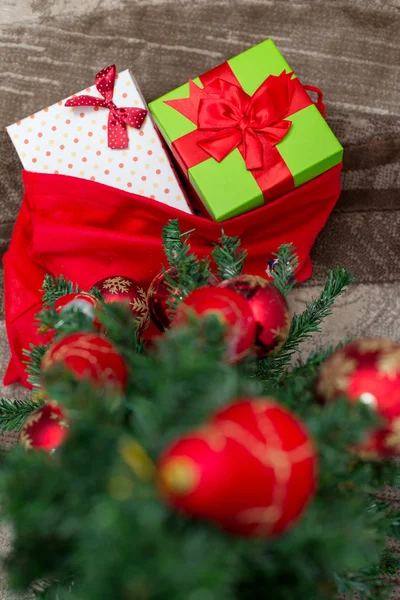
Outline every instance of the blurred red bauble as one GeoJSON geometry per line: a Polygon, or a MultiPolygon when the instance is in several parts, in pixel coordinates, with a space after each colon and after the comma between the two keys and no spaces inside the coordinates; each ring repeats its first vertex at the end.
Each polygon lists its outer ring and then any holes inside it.
{"type": "Polygon", "coordinates": [[[100,291],[102,298],[106,304],[114,302],[123,302],[129,304],[132,315],[138,324],[138,332],[140,336],[149,326],[150,320],[146,291],[135,281],[127,277],[119,276],[111,276],[98,281],[94,286],[100,291]]]}
{"type": "Polygon", "coordinates": [[[254,345],[256,329],[252,312],[247,301],[233,290],[207,286],[195,290],[178,306],[172,326],[188,323],[192,314],[198,317],[214,314],[221,320],[226,327],[227,359],[229,363],[233,364],[239,361],[247,355],[254,345]]]}
{"type": "Polygon", "coordinates": [[[254,319],[256,323],[256,340],[255,347],[258,358],[263,358],[279,350],[287,339],[290,327],[289,311],[287,303],[284,297],[272,283],[261,277],[244,274],[237,277],[222,282],[218,285],[225,289],[230,289],[236,292],[246,299],[252,311],[254,319]]]}
{"type": "Polygon", "coordinates": [[[359,455],[366,458],[388,457],[400,454],[400,344],[387,339],[362,339],[345,346],[337,351],[322,365],[316,387],[319,398],[323,401],[327,402],[343,396],[354,402],[362,402],[376,411],[384,420],[386,424],[380,429],[370,433],[365,441],[357,446],[356,450],[359,455]]]}
{"type": "Polygon", "coordinates": [[[56,312],[60,314],[69,310],[78,310],[85,314],[92,319],[94,326],[97,331],[101,331],[101,322],[97,319],[96,314],[101,308],[101,304],[97,298],[91,294],[84,292],[78,292],[76,293],[71,293],[64,296],[55,301],[54,306],[56,312]]]}
{"type": "Polygon", "coordinates": [[[123,390],[126,385],[128,373],[122,358],[112,343],[99,334],[85,333],[73,333],[52,344],[42,360],[41,369],[44,374],[50,369],[56,366],[61,365],[79,379],[89,379],[93,384],[102,385],[112,385],[123,390]]]}
{"type": "Polygon", "coordinates": [[[294,525],[304,511],[314,492],[316,484],[317,456],[309,435],[302,423],[286,409],[270,398],[242,399],[216,413],[205,426],[175,441],[162,455],[158,464],[160,492],[169,504],[193,517],[208,520],[235,534],[265,538],[282,533],[294,525]]]}
{"type": "MultiPolygon", "coordinates": [[[[149,288],[147,297],[150,314],[152,320],[159,330],[163,332],[170,326],[171,320],[170,309],[168,302],[170,296],[174,296],[179,290],[175,290],[171,293],[168,286],[164,273],[160,272],[153,280],[149,288]]],[[[212,273],[207,285],[214,286],[218,285],[218,280],[212,273]]],[[[166,271],[167,275],[173,278],[176,276],[176,270],[173,266],[166,271]]]]}
{"type": "Polygon", "coordinates": [[[27,450],[33,449],[38,450],[43,450],[50,452],[60,446],[66,438],[68,431],[68,422],[61,407],[55,403],[48,402],[32,413],[27,419],[21,431],[19,440],[22,446],[27,450]]]}

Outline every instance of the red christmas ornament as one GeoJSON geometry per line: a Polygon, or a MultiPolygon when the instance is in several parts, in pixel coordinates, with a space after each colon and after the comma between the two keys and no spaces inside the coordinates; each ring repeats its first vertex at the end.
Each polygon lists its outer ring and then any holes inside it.
{"type": "Polygon", "coordinates": [[[362,339],[346,345],[327,359],[321,368],[317,384],[317,392],[322,401],[332,401],[341,396],[347,396],[351,402],[362,402],[374,409],[386,422],[385,426],[370,433],[365,441],[357,446],[356,451],[364,458],[374,458],[400,455],[400,344],[387,339],[362,339]]]}
{"type": "Polygon", "coordinates": [[[98,288],[105,303],[122,302],[129,304],[131,312],[138,325],[138,332],[140,336],[149,326],[150,320],[146,291],[135,281],[127,277],[119,276],[111,276],[98,281],[93,287],[98,288]]]}
{"type": "Polygon", "coordinates": [[[60,406],[52,402],[48,402],[32,413],[27,419],[20,433],[20,444],[27,450],[33,449],[38,450],[43,450],[50,452],[60,446],[66,438],[68,431],[68,422],[60,406]]]}
{"type": "Polygon", "coordinates": [[[287,303],[284,297],[272,283],[261,277],[244,274],[237,277],[222,282],[218,285],[225,289],[231,289],[239,294],[247,300],[255,319],[257,332],[255,345],[257,356],[260,359],[279,350],[287,339],[290,327],[289,311],[287,303]]]}
{"type": "Polygon", "coordinates": [[[256,330],[252,312],[246,300],[234,291],[217,287],[206,286],[195,290],[178,306],[173,323],[174,326],[189,322],[191,313],[199,317],[214,313],[226,325],[227,359],[231,364],[239,361],[249,353],[254,343],[256,330]]]}
{"type": "MultiPolygon", "coordinates": [[[[169,296],[174,296],[179,290],[174,290],[171,294],[164,273],[160,272],[153,280],[149,288],[147,297],[150,314],[152,320],[159,330],[163,332],[170,326],[171,320],[171,310],[168,304],[169,296]]],[[[218,279],[212,274],[211,274],[208,285],[215,286],[219,283],[218,279]]],[[[176,269],[173,267],[167,270],[166,273],[173,278],[176,276],[176,269]]]]}
{"type": "Polygon", "coordinates": [[[89,379],[92,383],[101,385],[112,384],[119,388],[124,389],[127,381],[127,369],[120,355],[112,343],[99,334],[85,333],[74,333],[63,338],[52,345],[42,359],[41,368],[44,373],[56,365],[62,365],[79,379],[89,379]]]}
{"type": "Polygon", "coordinates": [[[206,426],[183,437],[172,444],[161,457],[158,466],[161,493],[169,504],[193,517],[208,520],[235,534],[246,536],[267,537],[282,533],[294,525],[304,511],[314,492],[316,483],[317,456],[309,436],[301,422],[288,411],[271,398],[243,399],[216,413],[206,426]]]}
{"type": "Polygon", "coordinates": [[[95,315],[96,311],[101,310],[101,305],[98,299],[91,294],[84,292],[79,292],[75,293],[69,293],[55,301],[54,306],[56,312],[60,314],[65,311],[71,309],[79,310],[92,318],[94,325],[97,331],[100,331],[102,327],[100,322],[95,315]]]}

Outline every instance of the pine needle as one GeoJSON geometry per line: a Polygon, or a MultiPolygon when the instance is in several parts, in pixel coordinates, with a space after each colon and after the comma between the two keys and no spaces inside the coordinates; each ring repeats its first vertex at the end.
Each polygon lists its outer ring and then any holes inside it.
{"type": "Polygon", "coordinates": [[[34,411],[43,405],[43,401],[36,401],[28,397],[23,400],[13,400],[2,398],[0,398],[0,432],[3,433],[6,431],[20,431],[27,417],[34,411]]]}
{"type": "Polygon", "coordinates": [[[164,272],[166,282],[171,294],[169,305],[173,314],[181,300],[185,298],[195,289],[207,285],[211,275],[209,258],[199,259],[191,252],[191,247],[188,241],[189,232],[182,234],[179,228],[178,220],[176,219],[170,221],[164,226],[162,235],[164,251],[170,266],[175,269],[174,275],[164,272]]]}
{"type": "Polygon", "coordinates": [[[313,333],[320,332],[320,325],[332,312],[331,308],[338,297],[344,292],[346,288],[353,280],[352,275],[344,268],[337,267],[330,271],[326,279],[324,287],[319,297],[307,304],[303,313],[293,317],[288,337],[283,347],[279,352],[263,361],[260,361],[259,368],[259,376],[266,379],[275,381],[284,375],[284,371],[289,365],[295,352],[296,352],[303,341],[311,337],[313,333]]]}
{"type": "Polygon", "coordinates": [[[23,350],[23,354],[27,357],[27,360],[23,362],[26,366],[26,371],[28,375],[28,382],[35,388],[40,388],[40,371],[41,363],[42,359],[50,345],[51,344],[41,345],[37,345],[31,344],[30,350],[23,350]]]}
{"type": "Polygon", "coordinates": [[[244,261],[247,254],[246,250],[240,249],[241,242],[240,238],[227,236],[222,230],[222,235],[211,254],[218,269],[218,275],[221,279],[226,280],[238,276],[242,273],[244,261]]]}
{"type": "Polygon", "coordinates": [[[296,281],[294,275],[299,265],[298,257],[292,244],[283,244],[278,248],[278,253],[274,253],[275,259],[270,262],[269,265],[270,274],[273,278],[275,287],[286,297],[296,284],[296,281]]]}
{"type": "Polygon", "coordinates": [[[74,284],[69,280],[62,275],[59,277],[55,277],[51,275],[47,274],[45,277],[42,289],[43,294],[42,299],[44,306],[50,306],[58,299],[70,293],[80,292],[80,290],[77,284],[74,284]]]}

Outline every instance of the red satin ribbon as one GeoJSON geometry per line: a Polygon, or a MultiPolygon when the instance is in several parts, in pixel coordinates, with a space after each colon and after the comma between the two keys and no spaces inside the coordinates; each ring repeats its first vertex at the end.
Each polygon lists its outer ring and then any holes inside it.
{"type": "Polygon", "coordinates": [[[147,110],[135,107],[117,107],[113,101],[114,86],[116,75],[116,68],[114,64],[103,69],[96,75],[95,82],[96,88],[104,99],[86,95],[76,96],[69,99],[64,105],[68,107],[87,106],[94,106],[108,108],[110,111],[108,121],[108,146],[113,149],[124,149],[128,147],[129,143],[129,139],[127,131],[127,125],[140,129],[147,114],[147,110]]]}
{"type": "Polygon", "coordinates": [[[264,166],[263,150],[260,140],[261,136],[265,135],[270,145],[274,146],[282,140],[290,128],[291,122],[282,118],[287,114],[293,90],[289,84],[291,76],[284,72],[278,77],[268,77],[252,97],[245,93],[242,88],[218,78],[205,88],[206,97],[200,100],[197,120],[199,129],[211,132],[210,136],[198,143],[204,150],[219,162],[224,158],[234,149],[240,146],[248,170],[258,169],[264,166]]]}
{"type": "Polygon", "coordinates": [[[206,160],[211,156],[219,162],[229,154],[233,149],[238,148],[243,157],[247,169],[251,171],[261,190],[266,201],[294,189],[293,177],[276,147],[290,129],[291,123],[287,118],[313,103],[298,79],[293,79],[293,73],[282,72],[279,76],[269,76],[251,97],[245,93],[228,63],[224,63],[199,78],[205,86],[201,88],[189,80],[189,98],[169,100],[165,102],[197,125],[197,129],[175,140],[172,145],[173,152],[180,165],[185,171],[206,160]]]}

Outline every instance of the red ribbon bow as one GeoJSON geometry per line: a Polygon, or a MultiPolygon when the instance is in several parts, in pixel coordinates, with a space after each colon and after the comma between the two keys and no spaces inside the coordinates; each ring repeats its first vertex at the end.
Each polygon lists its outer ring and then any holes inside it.
{"type": "Polygon", "coordinates": [[[95,82],[96,88],[103,97],[101,98],[85,95],[72,97],[64,105],[69,107],[84,106],[96,106],[110,109],[108,120],[108,146],[113,149],[124,149],[128,147],[129,139],[126,126],[129,125],[137,129],[140,129],[147,114],[147,110],[142,108],[130,107],[117,107],[113,101],[114,86],[116,75],[116,68],[114,64],[103,69],[96,75],[95,82]]]}
{"type": "Polygon", "coordinates": [[[287,116],[294,89],[289,84],[292,74],[288,75],[284,71],[279,77],[268,77],[251,97],[241,87],[218,78],[203,89],[207,96],[200,100],[197,119],[199,130],[212,132],[209,137],[204,138],[197,143],[211,156],[219,162],[239,146],[248,170],[261,169],[264,165],[263,148],[260,137],[265,136],[270,146],[274,146],[280,142],[288,132],[291,126],[291,121],[283,119],[287,116]]]}

